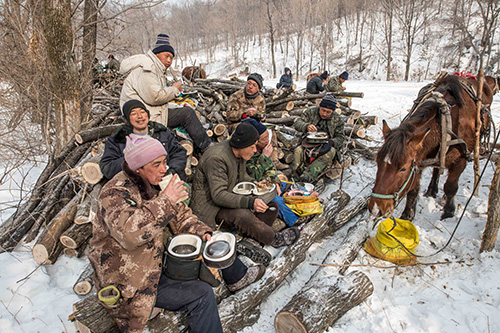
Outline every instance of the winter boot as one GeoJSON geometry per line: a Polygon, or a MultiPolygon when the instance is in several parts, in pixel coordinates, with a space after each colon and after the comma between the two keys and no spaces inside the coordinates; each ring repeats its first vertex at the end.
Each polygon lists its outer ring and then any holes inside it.
{"type": "Polygon", "coordinates": [[[272,246],[276,248],[283,246],[290,245],[294,243],[299,238],[300,232],[299,228],[295,227],[291,227],[275,234],[275,238],[271,245],[272,246]]]}
{"type": "Polygon", "coordinates": [[[242,240],[236,244],[236,249],[238,253],[247,257],[256,263],[262,264],[268,266],[272,258],[271,254],[258,245],[253,244],[252,240],[242,240]]]}
{"type": "Polygon", "coordinates": [[[258,266],[253,266],[248,268],[246,274],[237,282],[233,284],[227,285],[228,289],[232,292],[235,292],[261,279],[264,274],[266,269],[265,266],[261,265],[256,265],[258,266]]]}

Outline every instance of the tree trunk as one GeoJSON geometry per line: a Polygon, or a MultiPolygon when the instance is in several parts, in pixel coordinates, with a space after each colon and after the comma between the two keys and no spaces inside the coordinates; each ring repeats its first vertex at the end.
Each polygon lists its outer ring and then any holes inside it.
{"type": "Polygon", "coordinates": [[[93,287],[93,277],[94,271],[91,264],[89,262],[80,275],[73,287],[74,292],[78,295],[82,296],[86,295],[90,293],[93,287]]]}
{"type": "Polygon", "coordinates": [[[63,232],[59,239],[63,246],[67,248],[75,249],[79,247],[89,239],[92,234],[92,223],[87,223],[85,224],[79,224],[81,225],[75,224],[71,225],[67,230],[63,232]]]}
{"type": "Polygon", "coordinates": [[[114,124],[110,125],[91,128],[78,132],[75,136],[75,141],[80,144],[97,140],[101,138],[105,138],[109,136],[124,126],[123,122],[118,124],[114,124]]]}
{"type": "Polygon", "coordinates": [[[93,99],[93,72],[94,60],[96,53],[97,27],[98,0],[85,0],[84,4],[83,21],[83,31],[82,66],[80,78],[81,78],[81,94],[80,92],[81,99],[80,106],[81,110],[80,119],[81,123],[85,123],[91,112],[93,99]]]}
{"type": "Polygon", "coordinates": [[[72,138],[75,133],[79,131],[81,123],[80,114],[79,75],[77,67],[74,61],[73,49],[74,45],[72,24],[71,20],[72,16],[72,2],[69,0],[44,0],[44,18],[45,20],[44,31],[45,38],[47,42],[47,50],[49,65],[48,69],[51,79],[51,91],[53,95],[52,99],[55,115],[55,141],[56,153],[59,153],[72,138]]]}
{"type": "Polygon", "coordinates": [[[488,214],[487,223],[484,231],[481,245],[480,252],[489,251],[493,251],[497,237],[500,224],[500,197],[499,193],[500,181],[500,158],[498,158],[496,163],[496,167],[490,188],[488,207],[488,214]]]}
{"type": "MultiPolygon", "coordinates": [[[[367,218],[365,213],[347,232],[348,237],[335,251],[330,251],[320,267],[301,290],[278,314],[275,321],[276,332],[286,332],[282,329],[289,327],[303,327],[307,330],[299,330],[295,332],[322,332],[349,310],[371,295],[373,291],[373,286],[367,277],[359,272],[352,273],[346,277],[339,277],[340,282],[347,278],[347,280],[355,283],[345,285],[341,288],[335,277],[345,273],[349,265],[356,257],[363,244],[369,236],[370,232],[376,223],[375,218],[367,218]],[[348,277],[357,274],[352,280],[348,277]],[[353,297],[354,302],[347,301],[353,297]]],[[[350,219],[358,214],[350,208],[361,207],[366,208],[367,197],[359,197],[353,204],[349,203],[337,216],[339,222],[350,219]]]]}
{"type": "Polygon", "coordinates": [[[259,313],[256,307],[272,293],[299,264],[305,260],[306,254],[310,246],[329,233],[334,231],[328,227],[328,221],[334,218],[340,210],[345,206],[349,199],[348,195],[344,191],[333,193],[333,196],[327,203],[322,214],[313,218],[310,222],[305,225],[297,242],[290,246],[283,252],[281,256],[272,261],[266,273],[262,279],[234,295],[225,299],[220,303],[219,310],[221,320],[224,332],[235,332],[242,328],[253,324],[257,321],[259,313]],[[252,311],[255,315],[249,316],[252,311]]]}
{"type": "Polygon", "coordinates": [[[76,211],[77,204],[81,198],[82,192],[79,192],[49,223],[43,233],[42,233],[32,251],[35,261],[39,264],[53,264],[57,258],[53,258],[53,253],[55,252],[56,246],[59,242],[59,237],[73,222],[76,211]]]}
{"type": "Polygon", "coordinates": [[[275,319],[275,328],[277,333],[287,333],[292,332],[296,333],[323,332],[350,310],[372,295],[374,289],[373,285],[367,276],[363,273],[359,271],[355,271],[346,276],[340,276],[335,279],[331,277],[326,278],[321,281],[316,281],[316,285],[304,288],[296,295],[292,299],[283,310],[279,312],[275,319]]]}
{"type": "Polygon", "coordinates": [[[484,72],[482,68],[480,68],[478,77],[479,85],[477,96],[478,100],[476,103],[476,114],[475,135],[474,158],[474,163],[473,167],[474,171],[474,186],[475,190],[473,194],[476,196],[478,195],[480,176],[479,156],[481,131],[482,123],[481,118],[481,114],[482,100],[481,102],[484,79],[483,81],[484,72]]]}

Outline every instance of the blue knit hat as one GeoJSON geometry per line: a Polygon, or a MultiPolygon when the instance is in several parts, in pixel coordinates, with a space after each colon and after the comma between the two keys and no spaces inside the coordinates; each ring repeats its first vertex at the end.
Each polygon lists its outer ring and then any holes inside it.
{"type": "Polygon", "coordinates": [[[163,52],[170,52],[175,58],[175,53],[174,49],[170,44],[169,40],[169,36],[166,34],[158,34],[156,43],[153,47],[152,51],[155,55],[156,54],[163,52]]]}
{"type": "Polygon", "coordinates": [[[327,108],[333,110],[335,110],[337,107],[337,100],[334,94],[328,94],[324,96],[319,105],[321,107],[327,108]]]}
{"type": "Polygon", "coordinates": [[[342,72],[339,76],[339,78],[341,78],[345,80],[348,80],[348,77],[349,75],[347,71],[342,72]]]}
{"type": "Polygon", "coordinates": [[[252,118],[249,118],[242,121],[243,122],[247,122],[254,126],[257,130],[259,134],[260,135],[266,131],[267,129],[267,127],[265,125],[258,121],[252,118]]]}

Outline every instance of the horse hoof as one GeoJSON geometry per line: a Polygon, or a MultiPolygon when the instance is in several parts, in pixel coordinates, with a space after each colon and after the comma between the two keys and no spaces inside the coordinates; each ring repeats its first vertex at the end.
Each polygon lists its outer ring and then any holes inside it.
{"type": "Polygon", "coordinates": [[[429,197],[436,198],[437,196],[437,192],[435,191],[427,191],[424,193],[424,197],[429,197]]]}
{"type": "Polygon", "coordinates": [[[441,216],[440,220],[443,220],[454,216],[454,212],[446,212],[445,210],[441,216]]]}

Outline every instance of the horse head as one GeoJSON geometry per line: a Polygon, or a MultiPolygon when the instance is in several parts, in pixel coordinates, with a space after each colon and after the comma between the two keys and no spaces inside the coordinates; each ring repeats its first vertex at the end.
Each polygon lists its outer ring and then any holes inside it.
{"type": "Polygon", "coordinates": [[[395,205],[400,198],[404,197],[409,190],[413,187],[415,179],[419,171],[417,163],[417,155],[430,129],[418,130],[413,126],[401,126],[391,130],[384,119],[383,124],[383,130],[384,142],[377,155],[377,171],[376,178],[369,203],[369,209],[372,214],[376,216],[388,216],[392,215],[395,205]]]}

